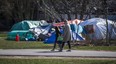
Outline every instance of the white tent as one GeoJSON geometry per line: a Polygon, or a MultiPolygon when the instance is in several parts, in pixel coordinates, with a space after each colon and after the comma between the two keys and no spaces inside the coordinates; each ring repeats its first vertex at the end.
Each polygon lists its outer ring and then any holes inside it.
{"type": "MultiPolygon", "coordinates": [[[[94,18],[87,20],[79,24],[84,27],[85,26],[89,25],[93,25],[94,32],[92,36],[94,36],[91,38],[100,39],[105,39],[106,37],[107,28],[106,27],[106,19],[98,18],[94,18]]],[[[115,22],[108,20],[107,19],[108,23],[108,32],[110,33],[111,39],[116,39],[116,22],[115,22]]]]}

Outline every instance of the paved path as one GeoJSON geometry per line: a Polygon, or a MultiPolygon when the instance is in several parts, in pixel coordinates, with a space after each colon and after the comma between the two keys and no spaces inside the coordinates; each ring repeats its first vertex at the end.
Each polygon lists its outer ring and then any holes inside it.
{"type": "Polygon", "coordinates": [[[40,56],[44,57],[42,56],[47,57],[81,57],[85,58],[83,57],[90,58],[116,58],[116,52],[106,51],[93,51],[79,50],[73,50],[70,52],[66,52],[66,50],[63,50],[63,52],[58,52],[57,50],[52,52],[53,51],[51,51],[48,49],[0,49],[0,56],[40,56]]]}

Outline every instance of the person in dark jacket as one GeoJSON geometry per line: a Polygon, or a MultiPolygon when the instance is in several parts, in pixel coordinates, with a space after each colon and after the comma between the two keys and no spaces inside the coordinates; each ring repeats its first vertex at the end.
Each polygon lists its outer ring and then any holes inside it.
{"type": "Polygon", "coordinates": [[[60,43],[58,43],[57,39],[58,41],[58,36],[62,34],[61,33],[59,27],[55,26],[55,30],[56,34],[55,42],[52,50],[50,51],[54,51],[56,47],[57,42],[59,46],[60,47],[61,47],[60,43]]]}

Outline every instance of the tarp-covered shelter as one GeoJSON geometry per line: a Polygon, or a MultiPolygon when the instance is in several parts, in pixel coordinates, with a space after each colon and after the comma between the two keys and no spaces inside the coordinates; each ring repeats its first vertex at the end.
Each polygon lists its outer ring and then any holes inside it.
{"type": "Polygon", "coordinates": [[[44,40],[46,38],[47,38],[48,35],[47,34],[51,31],[52,25],[50,23],[49,25],[43,26],[38,26],[34,28],[28,29],[33,33],[34,33],[35,36],[38,40],[38,38],[44,40]]]}
{"type": "Polygon", "coordinates": [[[19,34],[20,40],[25,40],[26,37],[32,39],[34,37],[34,33],[29,30],[29,29],[37,27],[46,26],[50,25],[45,21],[44,20],[38,21],[33,21],[25,20],[20,22],[19,22],[13,25],[10,32],[9,31],[7,39],[10,40],[15,40],[16,33],[17,34],[19,34]]]}
{"type": "MultiPolygon", "coordinates": [[[[77,19],[76,19],[74,20],[68,21],[69,26],[71,29],[70,24],[73,22],[76,26],[76,28],[74,28],[78,31],[76,33],[72,34],[72,30],[70,30],[71,32],[71,39],[72,37],[75,38],[70,40],[73,40],[74,40],[74,39],[78,41],[80,41],[84,40],[84,39],[81,34],[83,30],[83,27],[82,29],[81,25],[78,24],[82,21],[77,19]]],[[[53,43],[55,42],[56,35],[55,37],[55,32],[51,33],[51,36],[46,39],[45,39],[44,43],[50,43],[48,44],[53,43]]],[[[64,22],[60,22],[58,23],[54,23],[53,26],[59,26],[60,27],[64,26],[64,22]]],[[[61,27],[61,32],[63,33],[63,29],[61,27]]]]}
{"type": "Polygon", "coordinates": [[[39,21],[35,21],[25,20],[20,22],[19,22],[13,25],[11,29],[12,30],[30,30],[28,29],[33,28],[39,26],[45,26],[49,24],[47,22],[43,20],[39,21]]]}
{"type": "MultiPolygon", "coordinates": [[[[107,26],[106,23],[106,19],[98,18],[91,18],[93,19],[89,19],[81,23],[80,25],[83,26],[84,30],[84,33],[88,34],[90,36],[87,36],[91,38],[89,39],[96,39],[94,40],[99,39],[105,39],[106,37],[107,28],[105,27],[107,26]]],[[[115,22],[108,20],[107,19],[108,25],[108,31],[111,37],[111,39],[116,39],[116,22],[115,22]]]]}
{"type": "Polygon", "coordinates": [[[15,40],[17,33],[19,35],[19,39],[22,41],[26,40],[26,38],[31,39],[33,38],[33,33],[28,30],[13,30],[9,32],[7,38],[9,40],[15,40]]]}

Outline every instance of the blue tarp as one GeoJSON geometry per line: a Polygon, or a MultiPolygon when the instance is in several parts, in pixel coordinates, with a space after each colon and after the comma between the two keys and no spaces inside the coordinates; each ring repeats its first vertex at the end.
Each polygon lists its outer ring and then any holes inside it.
{"type": "MultiPolygon", "coordinates": [[[[44,43],[49,44],[55,43],[56,35],[55,31],[53,32],[52,32],[50,37],[46,38],[44,41],[44,43]]],[[[63,30],[61,28],[60,32],[63,33],[63,30]]]]}
{"type": "Polygon", "coordinates": [[[49,38],[45,39],[44,43],[46,44],[50,44],[55,43],[56,35],[55,37],[55,32],[53,32],[49,38]]]}
{"type": "MultiPolygon", "coordinates": [[[[50,37],[45,39],[44,42],[46,44],[51,44],[55,43],[56,35],[54,31],[53,34],[52,32],[50,37]]],[[[79,41],[85,40],[84,39],[83,37],[78,34],[81,33],[83,30],[81,26],[78,26],[79,30],[78,28],[78,33],[75,33],[75,37],[74,38],[79,41]]],[[[63,32],[62,28],[60,32],[63,33],[63,32]]]]}

